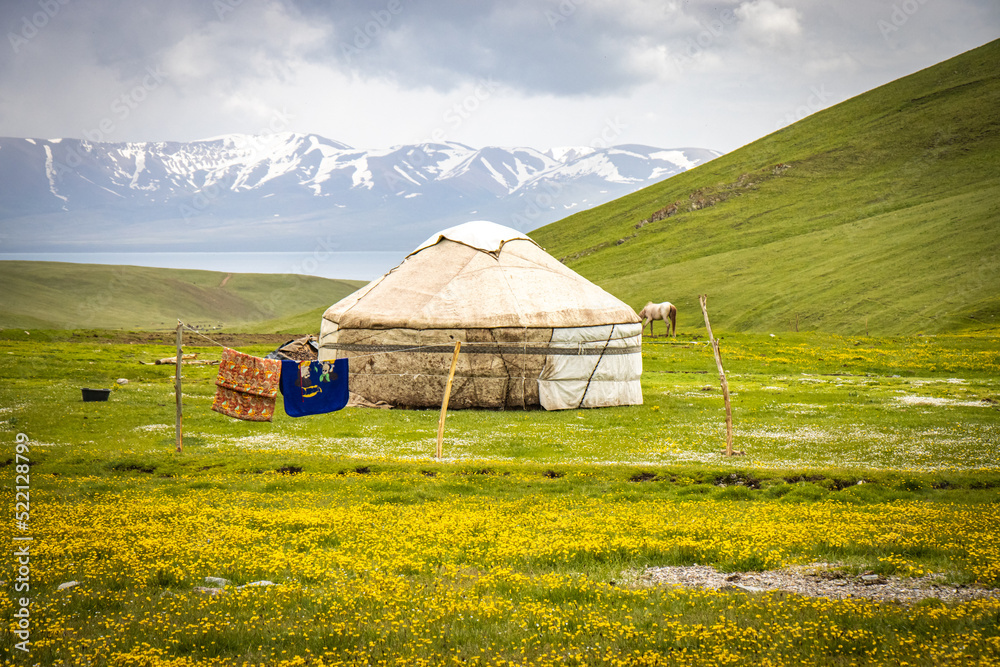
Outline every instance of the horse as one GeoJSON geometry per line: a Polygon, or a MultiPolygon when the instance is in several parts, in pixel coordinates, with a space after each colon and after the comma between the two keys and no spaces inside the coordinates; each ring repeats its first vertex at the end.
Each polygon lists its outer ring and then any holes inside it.
{"type": "Polygon", "coordinates": [[[676,314],[677,310],[675,306],[669,302],[664,302],[656,304],[650,302],[637,314],[642,318],[643,330],[645,330],[646,321],[649,320],[650,334],[651,338],[653,335],[652,325],[654,320],[663,320],[666,325],[668,334],[671,332],[671,324],[673,329],[673,336],[676,337],[676,314]],[[669,317],[669,322],[666,321],[669,317]]]}

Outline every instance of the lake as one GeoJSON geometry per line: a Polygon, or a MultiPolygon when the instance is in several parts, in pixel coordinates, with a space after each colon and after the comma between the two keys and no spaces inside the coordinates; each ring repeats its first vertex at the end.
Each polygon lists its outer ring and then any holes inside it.
{"type": "Polygon", "coordinates": [[[73,253],[0,253],[0,260],[43,261],[206,270],[239,273],[287,273],[340,279],[373,280],[397,265],[405,258],[406,252],[364,251],[340,252],[315,251],[311,252],[197,252],[73,253]]]}

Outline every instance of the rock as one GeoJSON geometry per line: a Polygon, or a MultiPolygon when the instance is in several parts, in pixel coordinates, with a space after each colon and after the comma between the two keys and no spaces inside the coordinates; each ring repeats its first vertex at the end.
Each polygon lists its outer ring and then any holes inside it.
{"type": "Polygon", "coordinates": [[[872,584],[879,583],[880,579],[880,576],[876,574],[864,574],[866,575],[861,575],[860,579],[866,584],[872,584]]]}
{"type": "Polygon", "coordinates": [[[250,587],[277,586],[278,585],[273,582],[264,580],[253,582],[237,587],[237,590],[242,590],[243,588],[250,587]]]}
{"type": "Polygon", "coordinates": [[[196,592],[202,593],[213,596],[221,595],[225,595],[225,590],[220,588],[213,588],[196,586],[192,589],[196,592]]]}
{"type": "Polygon", "coordinates": [[[71,581],[69,582],[65,582],[59,585],[57,590],[63,590],[71,588],[79,585],[81,583],[78,581],[71,581]]]}
{"type": "Polygon", "coordinates": [[[743,585],[739,584],[731,583],[718,589],[720,591],[740,591],[750,593],[756,593],[764,591],[765,589],[757,587],[743,585]]]}
{"type": "Polygon", "coordinates": [[[219,577],[205,577],[205,583],[209,584],[215,587],[220,588],[224,587],[230,583],[229,580],[219,577]]]}
{"type": "Polygon", "coordinates": [[[128,379],[124,378],[120,378],[115,382],[119,385],[125,385],[129,383],[128,379]]]}

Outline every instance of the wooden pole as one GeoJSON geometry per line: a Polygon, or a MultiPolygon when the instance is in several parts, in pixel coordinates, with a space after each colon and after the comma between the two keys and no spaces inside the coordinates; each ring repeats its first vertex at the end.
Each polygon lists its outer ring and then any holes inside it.
{"type": "Polygon", "coordinates": [[[727,428],[726,439],[726,456],[732,456],[735,454],[743,454],[743,452],[733,452],[733,446],[732,423],[732,413],[729,392],[728,383],[721,359],[721,354],[718,341],[714,338],[711,327],[707,310],[707,295],[700,295],[699,299],[704,316],[706,326],[719,373],[726,413],[726,424],[727,428]]]}
{"type": "Polygon", "coordinates": [[[176,414],[176,452],[182,452],[182,395],[181,372],[183,360],[182,349],[183,335],[182,322],[178,320],[176,332],[176,353],[175,376],[176,414]]]}
{"type": "Polygon", "coordinates": [[[456,341],[452,360],[442,404],[438,427],[437,439],[436,458],[440,460],[443,455],[443,436],[446,417],[454,374],[456,369],[458,357],[461,345],[461,341],[456,341]]]}

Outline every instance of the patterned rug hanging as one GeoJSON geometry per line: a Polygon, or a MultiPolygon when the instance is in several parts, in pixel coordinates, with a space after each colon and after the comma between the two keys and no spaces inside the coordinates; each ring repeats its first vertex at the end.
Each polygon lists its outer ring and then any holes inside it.
{"type": "Polygon", "coordinates": [[[217,388],[212,410],[237,419],[252,421],[271,421],[276,405],[276,397],[280,382],[281,361],[265,359],[246,354],[224,347],[216,381],[217,388]]]}

